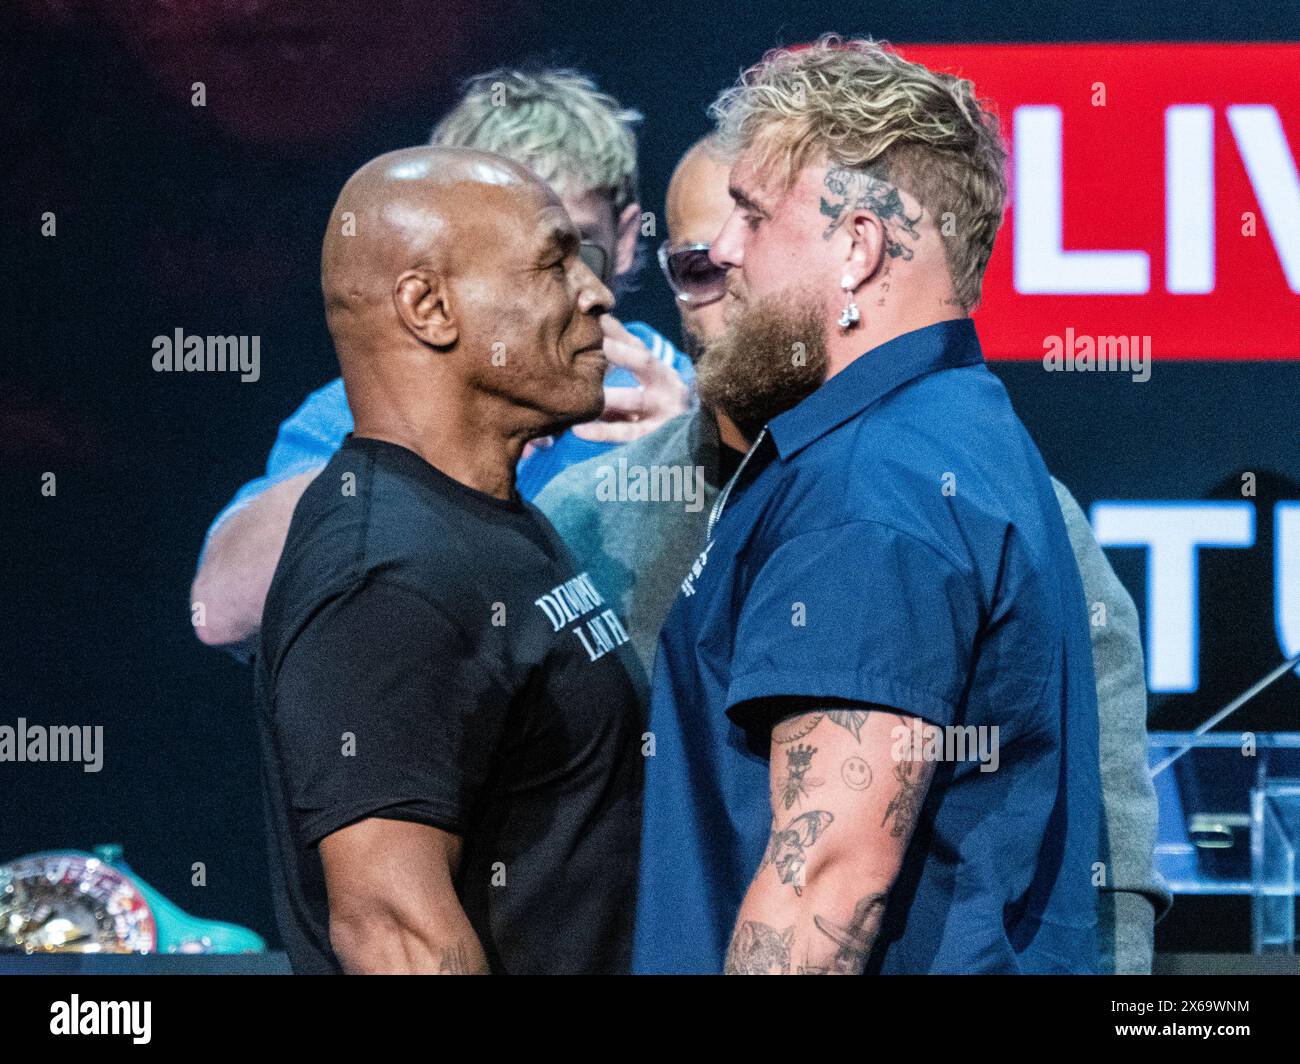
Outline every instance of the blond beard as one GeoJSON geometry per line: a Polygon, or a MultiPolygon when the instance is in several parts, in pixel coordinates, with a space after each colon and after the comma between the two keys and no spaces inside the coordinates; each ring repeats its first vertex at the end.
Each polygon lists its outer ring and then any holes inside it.
{"type": "Polygon", "coordinates": [[[727,415],[750,438],[771,419],[798,404],[823,384],[827,366],[827,348],[823,306],[812,292],[781,293],[742,308],[717,340],[707,345],[697,364],[697,387],[701,401],[727,415]]]}

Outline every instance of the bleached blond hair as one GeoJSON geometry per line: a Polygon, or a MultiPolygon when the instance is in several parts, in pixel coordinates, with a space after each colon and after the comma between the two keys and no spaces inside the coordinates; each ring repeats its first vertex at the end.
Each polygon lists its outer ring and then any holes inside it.
{"type": "Polygon", "coordinates": [[[733,158],[743,153],[763,179],[788,192],[805,166],[829,164],[867,171],[909,193],[926,209],[942,234],[955,296],[968,311],[979,302],[982,279],[1003,215],[1006,192],[1004,169],[1006,154],[992,107],[977,99],[972,82],[904,60],[884,42],[825,35],[814,44],[775,50],[746,72],[712,104],[720,148],[733,158]]]}
{"type": "Polygon", "coordinates": [[[430,142],[435,145],[470,147],[499,154],[528,167],[561,195],[581,195],[594,190],[610,196],[616,220],[629,203],[638,202],[638,175],[635,127],[643,118],[637,110],[622,107],[615,98],[599,90],[591,78],[575,70],[555,68],[532,71],[501,68],[473,77],[465,83],[462,99],[433,129],[430,142]]]}

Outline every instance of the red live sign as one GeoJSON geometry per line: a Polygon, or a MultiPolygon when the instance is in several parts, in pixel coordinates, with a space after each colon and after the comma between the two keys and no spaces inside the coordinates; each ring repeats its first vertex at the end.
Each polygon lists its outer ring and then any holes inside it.
{"type": "Polygon", "coordinates": [[[1300,359],[1300,188],[1296,160],[1300,150],[1300,44],[1069,44],[1065,45],[899,45],[905,57],[971,79],[980,97],[994,101],[1010,151],[1008,214],[985,277],[983,304],[976,317],[987,356],[999,359],[1042,359],[1048,339],[1071,329],[1078,335],[1148,337],[1154,359],[1300,359]]]}

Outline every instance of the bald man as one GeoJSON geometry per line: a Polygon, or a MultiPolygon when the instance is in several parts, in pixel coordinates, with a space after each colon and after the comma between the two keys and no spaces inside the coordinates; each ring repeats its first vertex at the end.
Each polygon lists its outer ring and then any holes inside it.
{"type": "Polygon", "coordinates": [[[600,319],[613,298],[582,258],[578,235],[556,195],[516,163],[467,149],[421,148],[381,155],[347,181],[330,220],[322,255],[321,286],[356,428],[299,501],[266,602],[257,667],[278,922],[295,972],[619,972],[628,969],[639,821],[640,731],[634,661],[623,624],[589,574],[578,569],[548,522],[515,489],[515,468],[527,441],[600,415],[605,367],[600,319]]]}

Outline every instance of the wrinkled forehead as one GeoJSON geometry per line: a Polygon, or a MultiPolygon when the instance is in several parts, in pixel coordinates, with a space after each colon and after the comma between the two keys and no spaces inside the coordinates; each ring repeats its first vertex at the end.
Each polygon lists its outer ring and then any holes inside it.
{"type": "Polygon", "coordinates": [[[564,215],[563,204],[551,189],[536,179],[495,184],[477,181],[460,183],[452,190],[455,201],[454,217],[468,227],[504,228],[516,233],[529,230],[539,223],[539,219],[557,214],[564,215]]]}
{"type": "Polygon", "coordinates": [[[754,148],[741,152],[734,160],[728,178],[728,192],[733,202],[741,207],[759,212],[769,217],[777,215],[785,206],[805,200],[810,196],[816,196],[826,168],[820,162],[805,166],[792,174],[784,159],[774,159],[754,148]]]}
{"type": "Polygon", "coordinates": [[[733,159],[728,175],[728,193],[732,200],[739,205],[756,204],[769,201],[771,192],[768,186],[772,183],[764,178],[752,153],[743,153],[733,159]]]}
{"type": "Polygon", "coordinates": [[[553,249],[567,252],[575,249],[580,240],[579,230],[563,204],[557,198],[540,205],[531,216],[531,227],[522,232],[521,250],[526,253],[539,254],[553,249]]]}
{"type": "Polygon", "coordinates": [[[535,259],[551,250],[564,251],[578,242],[578,233],[561,200],[547,187],[538,183],[531,186],[515,186],[485,189],[475,199],[478,207],[463,214],[462,253],[471,258],[481,254],[501,261],[535,259]]]}

